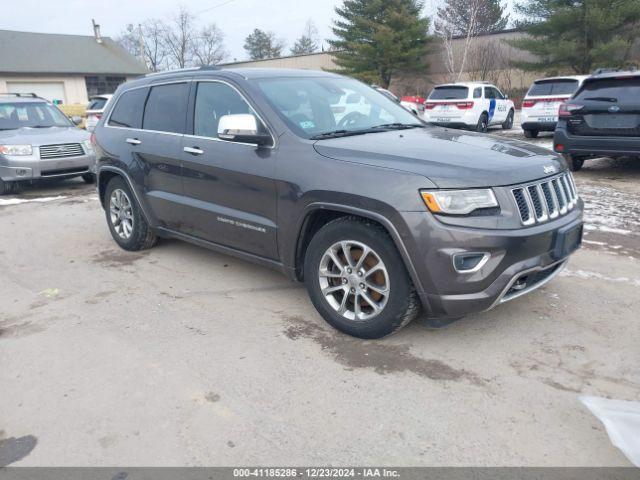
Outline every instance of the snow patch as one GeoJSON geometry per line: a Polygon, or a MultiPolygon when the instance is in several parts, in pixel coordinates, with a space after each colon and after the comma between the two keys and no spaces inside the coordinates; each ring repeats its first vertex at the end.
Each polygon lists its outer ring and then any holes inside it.
{"type": "Polygon", "coordinates": [[[45,203],[49,202],[64,199],[68,196],[57,196],[55,197],[50,197],[30,198],[32,199],[24,198],[0,199],[0,206],[5,206],[36,202],[37,203],[45,203]]]}
{"type": "Polygon", "coordinates": [[[568,270],[566,269],[560,272],[560,276],[587,279],[597,280],[609,282],[620,283],[625,283],[633,286],[640,287],[640,278],[618,277],[611,277],[601,274],[597,272],[593,272],[581,270],[568,270]]]}

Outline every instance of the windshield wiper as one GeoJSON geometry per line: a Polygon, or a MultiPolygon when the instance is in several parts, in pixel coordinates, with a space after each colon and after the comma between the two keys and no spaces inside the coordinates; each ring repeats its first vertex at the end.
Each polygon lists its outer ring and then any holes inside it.
{"type": "Polygon", "coordinates": [[[618,101],[618,99],[613,97],[585,97],[584,100],[602,101],[614,103],[618,101]]]}
{"type": "Polygon", "coordinates": [[[399,130],[415,128],[424,128],[424,125],[418,124],[388,123],[390,124],[383,124],[374,126],[366,129],[356,130],[347,130],[343,129],[325,132],[312,136],[310,140],[318,140],[330,138],[336,138],[349,136],[362,135],[370,133],[375,133],[393,130],[399,130]]]}
{"type": "Polygon", "coordinates": [[[56,125],[32,125],[34,126],[29,126],[29,128],[52,128],[56,125]]]}
{"type": "Polygon", "coordinates": [[[414,124],[394,123],[390,123],[386,124],[383,124],[370,127],[370,130],[376,130],[383,129],[392,130],[396,130],[416,128],[422,128],[425,126],[421,124],[414,124]]]}

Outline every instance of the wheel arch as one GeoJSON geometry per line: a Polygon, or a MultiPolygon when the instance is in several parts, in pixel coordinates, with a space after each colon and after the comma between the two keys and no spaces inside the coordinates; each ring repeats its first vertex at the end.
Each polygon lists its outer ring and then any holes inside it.
{"type": "Polygon", "coordinates": [[[408,273],[416,289],[422,293],[423,288],[406,247],[399,232],[391,221],[381,214],[360,208],[336,204],[320,203],[315,203],[308,206],[297,227],[297,235],[294,271],[295,277],[299,282],[304,280],[304,259],[308,245],[315,234],[325,225],[334,219],[345,217],[353,217],[374,222],[381,226],[388,234],[399,252],[408,273]]]}
{"type": "Polygon", "coordinates": [[[106,199],[105,197],[107,186],[112,179],[118,177],[123,179],[135,197],[145,219],[150,225],[153,225],[144,204],[139,197],[137,192],[130,178],[125,171],[117,167],[108,165],[103,167],[98,171],[96,180],[97,184],[100,202],[103,208],[105,208],[105,203],[106,199]]]}

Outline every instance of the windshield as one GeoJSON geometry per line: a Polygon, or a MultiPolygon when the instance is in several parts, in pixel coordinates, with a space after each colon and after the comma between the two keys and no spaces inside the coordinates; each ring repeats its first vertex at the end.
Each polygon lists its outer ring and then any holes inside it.
{"type": "Polygon", "coordinates": [[[285,78],[263,79],[257,81],[258,86],[279,115],[296,134],[307,139],[334,132],[356,132],[389,125],[406,125],[419,126],[423,123],[396,103],[374,89],[353,79],[317,77],[315,78],[285,78]]]}
{"type": "Polygon", "coordinates": [[[63,127],[70,127],[74,125],[56,107],[44,102],[39,102],[19,103],[0,103],[0,130],[13,130],[28,127],[34,128],[63,127]]]}
{"type": "Polygon", "coordinates": [[[447,100],[452,99],[456,100],[467,99],[468,97],[469,90],[467,87],[457,86],[449,86],[445,87],[435,87],[429,96],[429,100],[447,100]]]}
{"type": "Polygon", "coordinates": [[[527,94],[527,96],[536,96],[559,95],[572,95],[578,88],[579,84],[578,80],[572,79],[567,79],[565,80],[555,80],[539,81],[534,83],[527,94]]]}

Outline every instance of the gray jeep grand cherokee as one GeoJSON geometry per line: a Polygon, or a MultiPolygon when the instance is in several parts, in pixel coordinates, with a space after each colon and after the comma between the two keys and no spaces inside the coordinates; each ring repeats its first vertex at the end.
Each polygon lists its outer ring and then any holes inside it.
{"type": "Polygon", "coordinates": [[[548,150],[520,142],[473,133],[428,126],[383,95],[358,81],[329,73],[279,70],[205,68],[148,76],[121,86],[96,129],[99,193],[113,239],[125,250],[149,249],[159,236],[177,238],[279,269],[294,280],[305,281],[312,303],[327,322],[342,331],[361,338],[379,338],[400,329],[424,310],[428,318],[453,318],[486,310],[531,291],[555,277],[581,243],[583,205],[564,160],[548,150]],[[362,97],[353,108],[345,109],[344,97],[362,97]]]}
{"type": "Polygon", "coordinates": [[[0,94],[0,194],[8,194],[16,191],[22,183],[44,178],[70,178],[80,176],[88,183],[94,183],[95,158],[88,132],[79,129],[54,105],[48,101],[33,94],[0,94]]]}

